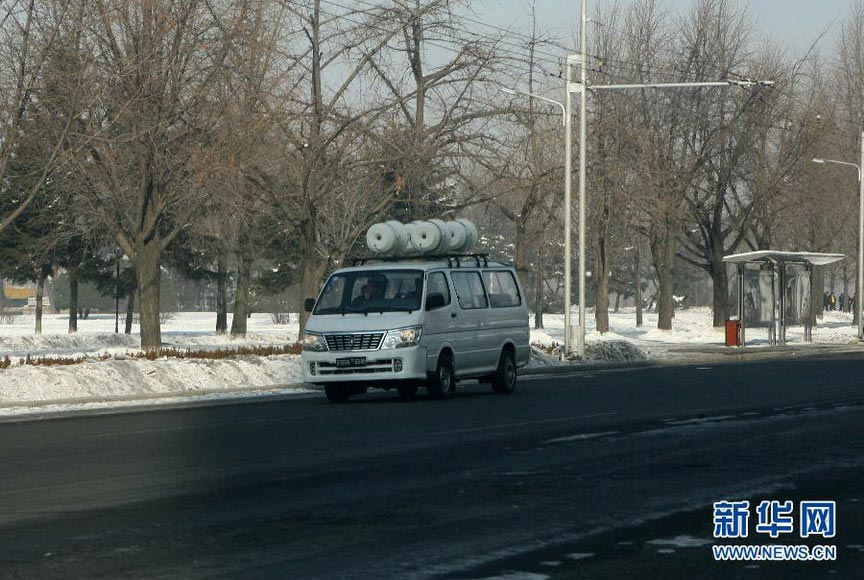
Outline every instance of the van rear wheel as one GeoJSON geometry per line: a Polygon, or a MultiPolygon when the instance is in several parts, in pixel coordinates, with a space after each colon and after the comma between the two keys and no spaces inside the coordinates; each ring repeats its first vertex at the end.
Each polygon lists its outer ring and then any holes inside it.
{"type": "Polygon", "coordinates": [[[328,400],[333,403],[341,403],[346,402],[352,393],[350,389],[347,386],[338,384],[327,384],[325,387],[325,393],[328,400]]]}
{"type": "Polygon", "coordinates": [[[455,392],[455,371],[452,357],[446,354],[442,354],[439,358],[435,373],[429,380],[427,384],[427,391],[430,398],[439,400],[447,398],[455,392]]]}
{"type": "Polygon", "coordinates": [[[513,352],[509,350],[504,350],[501,355],[497,369],[491,378],[491,383],[494,394],[510,394],[514,392],[516,383],[517,373],[515,359],[513,352]]]}

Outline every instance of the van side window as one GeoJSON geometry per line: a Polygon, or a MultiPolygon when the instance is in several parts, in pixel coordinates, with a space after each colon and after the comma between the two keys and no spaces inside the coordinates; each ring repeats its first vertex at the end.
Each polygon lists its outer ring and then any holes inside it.
{"type": "Polygon", "coordinates": [[[451,296],[449,286],[446,277],[443,272],[434,272],[429,275],[427,283],[427,298],[433,294],[441,294],[444,298],[443,306],[449,305],[451,302],[451,296]]]}
{"type": "Polygon", "coordinates": [[[520,306],[522,303],[518,287],[512,273],[508,271],[484,271],[483,274],[487,289],[489,293],[489,300],[493,308],[510,307],[520,306]]]}
{"type": "Polygon", "coordinates": [[[479,272],[460,272],[452,271],[451,275],[459,304],[463,310],[487,308],[488,304],[479,272]]]}

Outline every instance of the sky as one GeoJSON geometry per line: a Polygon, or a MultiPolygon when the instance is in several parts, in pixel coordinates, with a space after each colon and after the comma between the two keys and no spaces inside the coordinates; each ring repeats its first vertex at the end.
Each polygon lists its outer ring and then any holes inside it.
{"type": "MultiPolygon", "coordinates": [[[[850,13],[854,0],[740,0],[746,4],[759,22],[761,32],[788,49],[791,55],[797,57],[803,56],[818,37],[827,30],[819,51],[823,56],[830,57],[833,50],[833,42],[843,19],[850,13]]],[[[536,0],[536,6],[539,28],[563,39],[572,38],[577,26],[581,0],[536,0]]],[[[484,6],[477,9],[478,17],[491,24],[506,27],[514,24],[517,29],[530,30],[529,0],[487,0],[484,6]]],[[[682,11],[693,5],[693,0],[666,0],[673,10],[682,11]]],[[[588,5],[589,16],[605,0],[589,0],[588,5]]],[[[622,0],[625,5],[631,0],[622,0]]]]}

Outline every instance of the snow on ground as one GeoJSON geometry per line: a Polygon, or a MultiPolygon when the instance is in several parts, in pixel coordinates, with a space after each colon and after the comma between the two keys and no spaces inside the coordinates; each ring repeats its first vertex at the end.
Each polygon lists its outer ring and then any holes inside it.
{"type": "MultiPolygon", "coordinates": [[[[125,354],[138,351],[139,341],[137,325],[132,335],[114,334],[114,318],[110,315],[95,315],[79,322],[79,333],[67,335],[67,316],[50,314],[44,317],[42,337],[33,336],[33,317],[18,317],[13,324],[0,324],[0,357],[9,356],[14,362],[27,356],[68,357],[111,355],[112,359],[67,366],[36,367],[16,365],[0,371],[0,410],[47,401],[89,401],[114,397],[127,398],[235,391],[239,388],[259,387],[263,392],[277,385],[293,385],[293,390],[302,391],[300,357],[295,355],[260,357],[245,356],[222,360],[184,360],[165,358],[154,361],[125,358],[125,354]]],[[[635,311],[631,308],[610,314],[610,332],[602,335],[596,332],[593,313],[589,311],[586,359],[607,362],[680,357],[699,349],[722,347],[724,340],[722,329],[713,329],[710,308],[676,310],[672,331],[657,330],[657,314],[645,313],[643,327],[635,327],[635,311]]],[[[247,338],[240,339],[215,335],[215,313],[179,313],[163,325],[162,333],[164,345],[184,349],[211,349],[247,346],[282,346],[297,341],[298,327],[296,322],[286,325],[275,325],[268,314],[254,314],[249,321],[247,338]]],[[[813,333],[814,344],[849,344],[856,340],[850,314],[826,313],[813,333]]],[[[563,343],[563,315],[544,315],[545,329],[532,330],[532,343],[546,346],[563,343]]],[[[748,345],[767,346],[767,330],[750,328],[747,333],[748,345]]],[[[557,359],[536,349],[533,365],[557,364],[557,359]]],[[[803,344],[803,328],[790,328],[787,333],[789,342],[803,344]]]]}
{"type": "MultiPolygon", "coordinates": [[[[608,352],[611,347],[601,345],[605,342],[617,343],[624,342],[633,345],[649,359],[677,357],[682,351],[724,346],[725,340],[724,330],[713,328],[712,309],[705,308],[676,309],[671,330],[658,330],[656,313],[644,313],[642,327],[635,326],[635,308],[623,308],[617,313],[610,312],[610,332],[602,335],[597,332],[593,311],[587,314],[586,352],[590,358],[602,359],[596,355],[592,357],[592,347],[599,352],[608,352]]],[[[826,312],[813,331],[813,344],[850,344],[856,342],[856,329],[852,324],[852,313],[826,312]]],[[[562,314],[548,315],[544,316],[544,329],[538,330],[532,328],[532,342],[545,345],[562,343],[564,338],[564,323],[562,314]]],[[[748,346],[768,346],[767,329],[761,328],[746,329],[746,342],[748,346]]],[[[803,327],[789,327],[787,331],[787,342],[799,346],[805,345],[803,327]]],[[[579,316],[574,313],[573,320],[577,320],[579,316]]],[[[617,360],[626,360],[618,356],[617,360]]]]}
{"type": "MultiPolygon", "coordinates": [[[[132,335],[114,334],[114,316],[96,315],[78,322],[79,333],[72,335],[66,333],[68,323],[66,315],[50,315],[43,317],[43,336],[33,336],[33,317],[18,317],[12,325],[0,325],[0,357],[9,356],[13,362],[12,367],[0,371],[0,407],[14,407],[46,401],[92,400],[116,397],[150,397],[168,394],[225,391],[251,387],[272,388],[277,385],[296,384],[301,382],[300,357],[295,355],[281,355],[262,357],[247,356],[218,360],[164,358],[153,361],[124,357],[131,352],[138,352],[140,341],[137,324],[132,335]],[[92,361],[74,365],[45,367],[14,364],[23,357],[92,357],[105,354],[113,356],[109,361],[92,361]]],[[[180,313],[162,326],[163,343],[167,346],[186,349],[236,348],[242,346],[281,346],[297,341],[298,324],[275,325],[268,314],[254,314],[249,321],[247,337],[240,339],[215,335],[215,313],[180,313]]],[[[293,390],[306,390],[298,385],[293,390]]]]}

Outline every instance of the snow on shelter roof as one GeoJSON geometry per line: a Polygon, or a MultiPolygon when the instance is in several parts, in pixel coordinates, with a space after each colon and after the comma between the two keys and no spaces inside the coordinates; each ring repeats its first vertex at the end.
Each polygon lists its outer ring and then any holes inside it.
{"type": "Polygon", "coordinates": [[[791,263],[809,263],[813,265],[827,265],[841,260],[845,258],[845,254],[804,252],[794,252],[782,251],[762,250],[729,255],[724,257],[722,261],[732,263],[763,262],[771,261],[791,263]]]}

